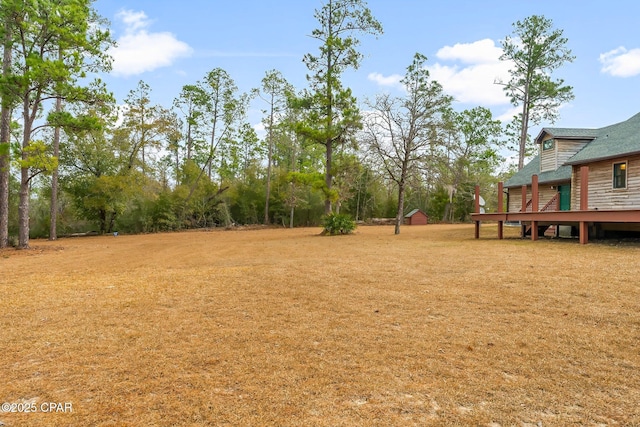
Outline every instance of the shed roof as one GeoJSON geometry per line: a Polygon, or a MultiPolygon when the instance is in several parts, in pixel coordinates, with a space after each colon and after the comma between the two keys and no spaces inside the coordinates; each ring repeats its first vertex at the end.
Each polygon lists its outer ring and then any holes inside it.
{"type": "Polygon", "coordinates": [[[422,210],[418,209],[413,209],[413,210],[406,214],[405,217],[406,218],[412,217],[414,215],[419,212],[420,212],[424,215],[427,216],[422,210]]]}

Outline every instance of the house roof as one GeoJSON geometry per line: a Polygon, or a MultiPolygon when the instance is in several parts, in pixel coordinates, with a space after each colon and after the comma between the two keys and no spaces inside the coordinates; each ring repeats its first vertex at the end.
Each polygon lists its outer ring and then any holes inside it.
{"type": "Polygon", "coordinates": [[[543,128],[538,135],[535,140],[539,144],[543,139],[544,135],[549,135],[554,138],[571,139],[582,139],[586,140],[593,139],[597,137],[597,129],[571,128],[543,128]]]}
{"type": "Polygon", "coordinates": [[[541,142],[546,134],[555,138],[591,140],[582,149],[556,170],[544,172],[540,172],[540,154],[536,157],[508,180],[504,184],[507,188],[531,184],[531,175],[537,174],[539,178],[539,183],[551,183],[571,180],[571,166],[619,157],[632,154],[640,154],[640,112],[629,119],[623,122],[597,129],[571,128],[543,128],[536,139],[537,144],[541,142]]]}
{"type": "Polygon", "coordinates": [[[640,153],[640,112],[626,121],[598,129],[597,137],[580,151],[568,160],[566,163],[570,165],[574,165],[587,163],[599,160],[604,160],[631,154],[640,153]]]}
{"type": "Polygon", "coordinates": [[[531,184],[531,179],[532,175],[537,174],[539,183],[552,183],[566,181],[570,181],[572,170],[571,166],[565,165],[553,171],[540,172],[540,155],[538,155],[530,162],[505,182],[504,186],[508,188],[531,184]]]}
{"type": "Polygon", "coordinates": [[[405,215],[405,218],[409,218],[416,214],[416,213],[421,212],[426,216],[427,216],[426,214],[419,209],[415,209],[409,212],[409,213],[405,215]]]}

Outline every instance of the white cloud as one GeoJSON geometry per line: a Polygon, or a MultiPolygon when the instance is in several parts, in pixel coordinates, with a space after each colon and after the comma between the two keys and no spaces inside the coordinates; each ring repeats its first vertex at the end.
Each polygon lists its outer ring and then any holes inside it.
{"type": "Polygon", "coordinates": [[[518,106],[510,106],[509,108],[495,118],[495,119],[500,121],[503,123],[507,123],[512,121],[514,116],[516,116],[522,112],[522,107],[518,106]]]}
{"type": "Polygon", "coordinates": [[[385,76],[379,73],[369,73],[368,78],[369,80],[374,82],[381,86],[386,87],[397,87],[402,88],[400,81],[404,76],[397,74],[393,74],[389,76],[385,76]]]}
{"type": "MultiPolygon", "coordinates": [[[[490,106],[501,106],[509,104],[509,100],[503,90],[503,86],[496,84],[497,80],[509,81],[510,62],[499,60],[502,50],[489,38],[471,43],[458,43],[453,46],[445,46],[436,53],[436,58],[441,61],[431,65],[427,61],[427,68],[432,79],[438,81],[443,87],[446,93],[454,97],[456,101],[467,104],[490,106]]],[[[400,86],[399,80],[403,77],[399,75],[384,76],[378,73],[370,73],[368,78],[382,86],[400,86]]]]}
{"type": "Polygon", "coordinates": [[[255,131],[258,136],[258,138],[265,138],[266,134],[267,134],[265,125],[261,122],[259,122],[254,124],[253,124],[252,128],[253,127],[255,131]]]}
{"type": "Polygon", "coordinates": [[[616,77],[632,77],[640,74],[640,48],[628,50],[622,46],[618,48],[602,54],[600,54],[599,59],[602,65],[603,65],[601,71],[616,77]]]}
{"type": "Polygon", "coordinates": [[[167,32],[150,32],[146,30],[151,23],[143,11],[136,12],[129,10],[123,10],[116,15],[126,26],[124,35],[117,40],[117,47],[110,49],[109,54],[114,58],[112,74],[120,76],[128,76],[141,74],[155,69],[172,65],[177,58],[190,56],[193,50],[188,44],[178,40],[174,34],[167,32]]]}
{"type": "Polygon", "coordinates": [[[142,28],[148,27],[150,23],[147,16],[144,11],[137,12],[129,10],[122,10],[116,14],[116,18],[120,19],[126,26],[125,32],[132,33],[142,28]]]}
{"type": "Polygon", "coordinates": [[[471,43],[458,43],[453,46],[445,46],[436,53],[436,57],[443,62],[458,62],[464,65],[450,65],[438,63],[432,66],[428,66],[432,78],[440,83],[448,94],[452,95],[459,102],[492,106],[509,104],[509,100],[506,96],[501,85],[496,84],[496,81],[509,81],[510,62],[499,60],[503,50],[496,46],[494,40],[485,39],[471,43]]]}
{"type": "Polygon", "coordinates": [[[485,39],[470,43],[457,43],[453,46],[446,46],[440,49],[436,54],[437,58],[444,60],[460,61],[469,64],[490,64],[499,62],[499,58],[502,53],[502,49],[496,46],[494,41],[490,39],[485,39]]]}

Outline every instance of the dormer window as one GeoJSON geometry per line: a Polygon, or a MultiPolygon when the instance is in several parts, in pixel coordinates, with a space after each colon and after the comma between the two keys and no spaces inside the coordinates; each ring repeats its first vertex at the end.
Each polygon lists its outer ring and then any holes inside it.
{"type": "Polygon", "coordinates": [[[543,140],[542,145],[543,151],[551,150],[554,148],[554,144],[555,140],[553,139],[549,139],[544,141],[543,140]]]}

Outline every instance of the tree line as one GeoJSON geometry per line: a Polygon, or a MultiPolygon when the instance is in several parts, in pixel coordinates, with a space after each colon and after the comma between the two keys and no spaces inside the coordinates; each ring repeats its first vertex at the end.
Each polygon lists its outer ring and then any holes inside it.
{"type": "Polygon", "coordinates": [[[183,86],[170,107],[152,104],[152,88],[141,80],[119,108],[102,80],[89,77],[110,71],[111,59],[104,53],[114,45],[107,22],[96,13],[90,0],[3,0],[0,9],[3,56],[0,94],[2,101],[0,132],[0,247],[11,245],[27,249],[31,237],[50,237],[88,231],[137,233],[262,223],[285,226],[316,225],[327,215],[347,214],[358,222],[376,218],[395,218],[397,234],[407,209],[420,208],[434,220],[465,221],[472,208],[473,187],[477,184],[489,189],[500,177],[496,176],[505,146],[516,145],[522,159],[529,148],[527,130],[530,121],[554,120],[559,105],[572,97],[572,88],[550,78],[550,72],[572,58],[561,31],[552,29],[551,21],[538,15],[514,24],[514,38],[505,38],[503,59],[513,61],[512,79],[503,84],[514,105],[522,106],[522,113],[505,129],[485,106],[456,112],[453,98],[428,74],[425,56],[417,52],[405,70],[403,95],[380,94],[373,99],[359,101],[342,83],[341,74],[360,65],[359,37],[382,35],[382,25],[361,0],[328,0],[314,13],[319,26],[311,32],[320,49],[301,58],[308,68],[308,88],[294,88],[279,70],[268,70],[255,89],[241,94],[229,72],[215,67],[196,82],[183,86]],[[264,134],[259,135],[247,119],[249,105],[259,105],[263,113],[264,134]]]}

